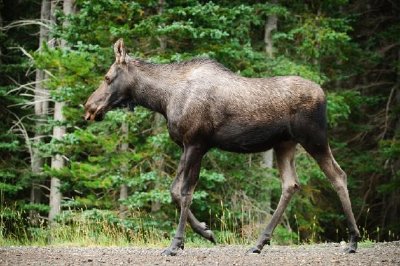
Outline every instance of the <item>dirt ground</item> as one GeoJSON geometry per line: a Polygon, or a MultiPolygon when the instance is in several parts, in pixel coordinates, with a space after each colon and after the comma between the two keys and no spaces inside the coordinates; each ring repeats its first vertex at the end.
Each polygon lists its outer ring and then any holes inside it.
{"type": "Polygon", "coordinates": [[[341,245],[336,243],[294,246],[266,246],[260,255],[245,255],[248,247],[238,246],[224,246],[218,245],[212,248],[187,248],[174,257],[166,257],[160,255],[163,250],[158,248],[120,247],[92,247],[88,248],[74,247],[0,247],[0,265],[364,265],[400,265],[400,241],[381,243],[362,245],[355,254],[343,254],[341,245]]]}

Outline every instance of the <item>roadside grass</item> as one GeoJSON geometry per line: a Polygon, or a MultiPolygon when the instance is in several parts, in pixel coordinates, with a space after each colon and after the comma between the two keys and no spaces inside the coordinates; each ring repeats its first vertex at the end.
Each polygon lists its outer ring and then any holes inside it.
{"type": "MultiPolygon", "coordinates": [[[[45,246],[49,245],[56,246],[135,246],[158,247],[167,247],[174,234],[173,228],[177,228],[175,224],[162,227],[155,222],[155,218],[139,214],[135,218],[121,219],[113,212],[107,211],[92,210],[88,211],[64,211],[54,224],[48,225],[45,219],[35,226],[31,225],[27,215],[17,210],[8,215],[0,217],[0,246],[45,246]]],[[[223,214],[219,219],[220,228],[212,228],[218,243],[222,245],[250,245],[255,242],[263,226],[258,223],[253,219],[249,219],[246,224],[243,219],[235,217],[232,213],[225,209],[223,214]]],[[[187,225],[185,241],[185,247],[212,247],[215,245],[195,234],[187,225]]],[[[292,239],[297,239],[296,235],[292,233],[289,240],[287,230],[280,226],[276,230],[276,238],[280,244],[290,244],[292,239]]]]}
{"type": "MultiPolygon", "coordinates": [[[[81,247],[100,246],[117,246],[126,247],[130,246],[149,247],[168,247],[174,234],[172,228],[176,228],[176,224],[169,224],[163,227],[156,223],[154,217],[146,216],[139,214],[128,219],[120,219],[115,212],[108,211],[91,210],[87,211],[65,211],[56,222],[49,226],[43,218],[40,224],[33,227],[29,222],[27,216],[20,212],[14,212],[12,217],[0,214],[0,246],[77,246],[81,247]]],[[[218,218],[219,228],[212,228],[219,245],[233,245],[250,246],[254,244],[265,225],[260,224],[255,217],[248,215],[248,219],[243,220],[243,216],[236,216],[225,209],[222,216],[218,218]]],[[[300,241],[299,233],[288,229],[279,224],[274,233],[272,240],[272,245],[288,245],[307,244],[311,245],[321,243],[314,239],[304,242],[300,241]]],[[[194,233],[188,225],[186,232],[185,247],[215,247],[213,244],[194,233]]],[[[362,228],[362,239],[358,246],[365,248],[372,247],[376,242],[364,228],[362,228]]],[[[394,235],[391,240],[398,240],[394,235]]]]}

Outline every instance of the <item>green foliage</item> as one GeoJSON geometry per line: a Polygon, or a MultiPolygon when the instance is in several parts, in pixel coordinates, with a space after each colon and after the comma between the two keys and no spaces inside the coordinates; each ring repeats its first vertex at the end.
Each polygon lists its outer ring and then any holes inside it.
{"type": "Polygon", "coordinates": [[[297,243],[298,237],[298,235],[294,232],[290,230],[289,230],[281,225],[278,225],[275,230],[274,232],[274,236],[273,241],[274,242],[281,245],[288,245],[297,243]]]}
{"type": "Polygon", "coordinates": [[[349,91],[343,92],[335,92],[331,93],[327,96],[328,106],[328,122],[331,127],[337,127],[341,121],[345,121],[348,119],[351,112],[351,106],[356,106],[355,99],[360,96],[357,92],[349,91]],[[349,101],[353,101],[350,104],[349,101]]]}

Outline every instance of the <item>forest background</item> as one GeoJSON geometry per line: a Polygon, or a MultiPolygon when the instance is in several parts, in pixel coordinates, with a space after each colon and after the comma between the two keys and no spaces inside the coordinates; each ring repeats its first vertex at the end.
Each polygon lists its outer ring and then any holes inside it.
{"type": "MultiPolygon", "coordinates": [[[[0,245],[62,243],[107,244],[158,243],[171,237],[179,216],[169,194],[169,187],[174,177],[181,150],[169,139],[163,117],[138,107],[134,112],[119,110],[109,112],[103,122],[89,123],[83,120],[83,103],[99,84],[114,59],[112,45],[119,38],[123,38],[131,56],[157,63],[177,62],[197,57],[213,58],[237,74],[248,77],[266,77],[284,75],[298,75],[321,84],[327,94],[330,142],[336,158],[348,175],[348,184],[354,212],[365,241],[400,240],[400,2],[386,0],[238,1],[156,0],[150,1],[94,0],[60,1],[38,0],[0,0],[0,245]]],[[[270,218],[280,196],[280,181],[271,159],[272,153],[245,155],[212,150],[203,161],[203,168],[192,206],[193,211],[216,232],[218,241],[224,243],[247,243],[252,241],[270,218]]],[[[340,241],[347,238],[346,223],[338,197],[318,167],[302,148],[298,147],[296,159],[301,188],[290,204],[275,234],[274,242],[281,243],[340,241]]],[[[188,240],[205,244],[189,231],[188,240]]]]}

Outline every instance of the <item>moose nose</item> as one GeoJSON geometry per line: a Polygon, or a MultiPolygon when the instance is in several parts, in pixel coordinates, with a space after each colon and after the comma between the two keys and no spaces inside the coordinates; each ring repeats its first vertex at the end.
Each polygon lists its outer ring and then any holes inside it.
{"type": "Polygon", "coordinates": [[[85,120],[88,121],[91,119],[91,113],[88,111],[87,111],[84,117],[85,120]]]}
{"type": "Polygon", "coordinates": [[[96,110],[96,107],[91,104],[86,103],[84,107],[85,108],[85,112],[84,119],[88,121],[91,120],[93,120],[92,117],[96,110]]]}

